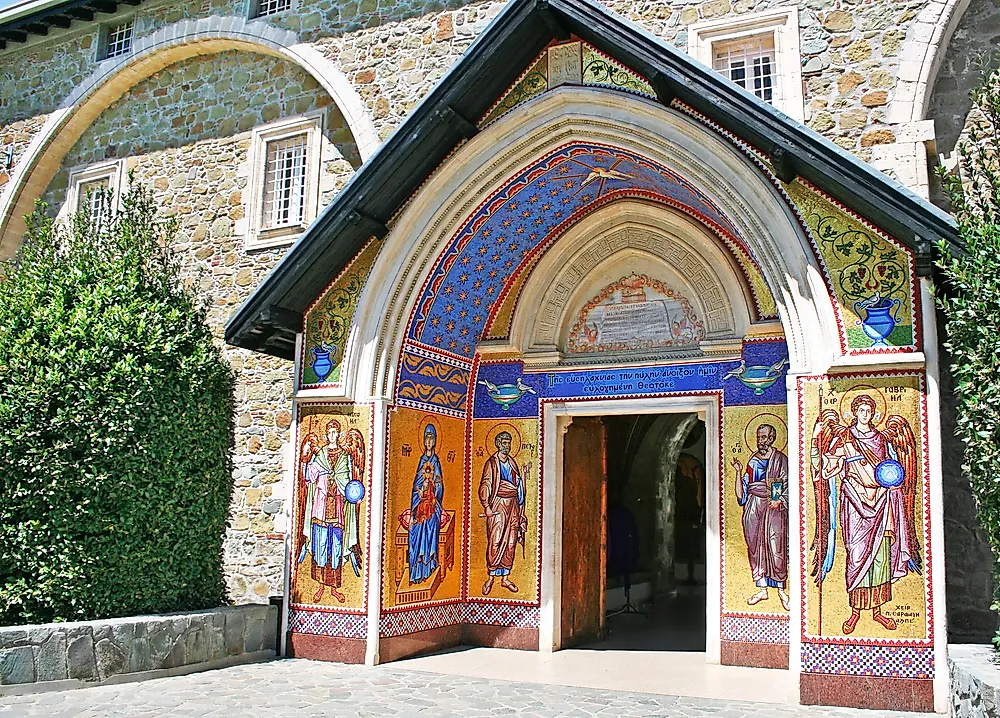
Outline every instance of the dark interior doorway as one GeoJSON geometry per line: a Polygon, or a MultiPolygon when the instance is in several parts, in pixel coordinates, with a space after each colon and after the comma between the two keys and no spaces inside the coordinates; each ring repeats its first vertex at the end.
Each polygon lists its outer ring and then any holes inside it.
{"type": "MultiPolygon", "coordinates": [[[[564,461],[564,486],[572,479],[574,486],[569,492],[585,492],[589,501],[603,499],[602,591],[603,621],[599,627],[593,624],[563,645],[581,645],[593,649],[688,651],[705,651],[705,455],[705,424],[693,413],[606,416],[574,421],[567,439],[564,461]],[[593,484],[599,463],[594,452],[603,456],[602,491],[593,484]]],[[[574,567],[588,551],[580,551],[585,534],[564,535],[564,558],[574,567]]],[[[580,601],[581,586],[568,586],[564,567],[563,600],[580,601]]],[[[564,518],[574,500],[564,495],[564,518]]],[[[598,538],[590,533],[591,550],[598,538]]]]}

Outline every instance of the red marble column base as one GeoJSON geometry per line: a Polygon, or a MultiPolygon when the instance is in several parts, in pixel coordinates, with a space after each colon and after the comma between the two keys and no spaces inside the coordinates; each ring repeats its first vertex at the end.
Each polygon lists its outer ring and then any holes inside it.
{"type": "Polygon", "coordinates": [[[523,650],[538,651],[538,629],[517,628],[474,624],[466,624],[463,628],[463,643],[473,646],[491,647],[523,650]]]}
{"type": "Polygon", "coordinates": [[[726,665],[778,669],[787,669],[789,665],[789,648],[787,644],[772,644],[729,641],[721,641],[721,664],[726,665]]]}
{"type": "Polygon", "coordinates": [[[934,706],[932,679],[912,679],[854,676],[812,673],[801,673],[800,678],[800,703],[808,705],[822,705],[885,710],[933,712],[934,706]]]}
{"type": "Polygon", "coordinates": [[[293,657],[361,665],[365,662],[366,640],[297,633],[289,633],[288,654],[293,657]]]}

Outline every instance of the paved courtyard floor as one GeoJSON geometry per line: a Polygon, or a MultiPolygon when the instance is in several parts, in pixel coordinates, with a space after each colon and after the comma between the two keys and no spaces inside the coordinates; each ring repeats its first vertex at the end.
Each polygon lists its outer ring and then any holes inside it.
{"type": "Polygon", "coordinates": [[[0,698],[0,718],[26,717],[89,718],[159,718],[165,716],[240,718],[298,718],[304,715],[357,718],[371,716],[482,718],[509,715],[532,717],[579,716],[637,717],[656,716],[739,718],[818,718],[839,716],[861,718],[916,718],[917,714],[764,704],[595,689],[424,672],[396,665],[368,668],[299,660],[279,660],[136,683],[0,698]]]}

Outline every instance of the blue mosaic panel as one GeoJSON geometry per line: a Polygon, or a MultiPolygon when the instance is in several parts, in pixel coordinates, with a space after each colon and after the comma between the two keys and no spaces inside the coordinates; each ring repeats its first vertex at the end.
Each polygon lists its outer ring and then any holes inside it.
{"type": "Polygon", "coordinates": [[[479,367],[474,394],[474,417],[479,418],[526,418],[538,416],[538,399],[567,399],[629,397],[722,390],[725,404],[729,406],[771,404],[784,404],[786,399],[787,345],[782,341],[746,341],[742,351],[742,360],[714,361],[696,361],[658,366],[634,367],[607,367],[599,369],[549,371],[542,373],[525,372],[522,362],[484,364],[479,367]]]}
{"type": "Polygon", "coordinates": [[[419,347],[406,345],[401,356],[399,379],[396,393],[399,404],[415,408],[436,411],[464,418],[471,367],[460,360],[419,347]]]}
{"type": "Polygon", "coordinates": [[[420,296],[407,338],[470,359],[492,311],[511,279],[569,225],[588,212],[615,199],[628,197],[654,199],[690,214],[718,232],[744,261],[753,261],[753,255],[719,207],[690,182],[666,168],[634,154],[608,146],[576,143],[564,146],[522,171],[475,211],[442,254],[420,296]]]}

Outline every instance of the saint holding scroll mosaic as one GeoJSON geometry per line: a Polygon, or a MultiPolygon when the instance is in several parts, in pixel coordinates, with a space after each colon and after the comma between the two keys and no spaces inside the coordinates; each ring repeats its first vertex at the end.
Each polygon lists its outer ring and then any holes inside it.
{"type": "Polygon", "coordinates": [[[737,501],[743,510],[742,523],[752,577],[759,590],[747,599],[747,605],[755,605],[768,599],[769,588],[776,588],[783,610],[789,610],[789,601],[786,589],[788,574],[788,458],[776,444],[778,433],[775,425],[780,419],[769,414],[762,414],[747,426],[748,431],[756,424],[755,436],[757,448],[748,459],[745,468],[739,459],[733,459],[732,465],[736,472],[736,488],[737,501]]]}
{"type": "MultiPolygon", "coordinates": [[[[501,586],[516,594],[520,589],[509,579],[519,544],[524,551],[525,538],[527,531],[527,517],[525,512],[526,482],[529,465],[518,466],[514,457],[519,453],[513,444],[516,431],[511,425],[502,424],[494,429],[502,429],[492,433],[495,451],[485,463],[479,489],[479,496],[484,512],[481,516],[486,519],[486,563],[489,575],[482,588],[483,595],[490,595],[496,578],[500,576],[501,586]]],[[[518,435],[517,441],[519,449],[520,439],[518,435]]]]}

